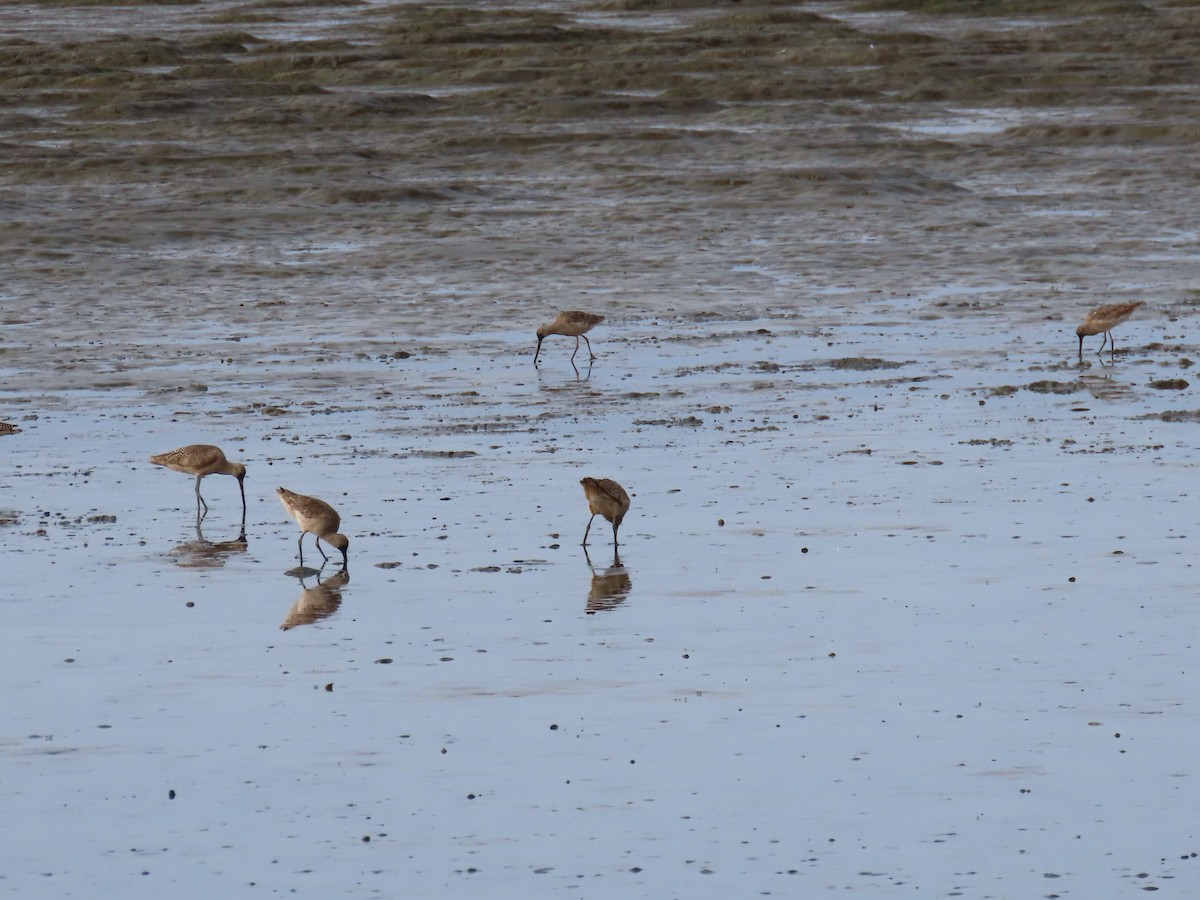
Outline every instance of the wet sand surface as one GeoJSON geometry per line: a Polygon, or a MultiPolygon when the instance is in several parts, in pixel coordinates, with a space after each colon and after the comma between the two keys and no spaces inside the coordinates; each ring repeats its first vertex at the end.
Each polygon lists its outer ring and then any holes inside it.
{"type": "Polygon", "coordinates": [[[1,37],[0,420],[0,529],[11,588],[3,605],[5,889],[19,896],[354,896],[803,897],[836,890],[861,896],[1104,897],[1200,890],[1193,742],[1199,727],[1191,469],[1200,418],[1193,382],[1200,10],[1194,3],[1000,3],[1003,16],[977,17],[949,4],[593,2],[278,4],[6,7],[1,37]],[[331,502],[350,541],[348,573],[297,569],[296,529],[274,495],[278,485],[331,502]],[[197,527],[191,478],[149,465],[148,456],[193,442],[214,443],[248,466],[246,523],[233,478],[204,479],[209,515],[197,527]],[[585,554],[582,475],[615,478],[633,497],[615,559],[609,526],[597,519],[585,554]],[[1117,353],[1078,355],[1074,327],[1095,305],[1147,300],[1115,333],[1117,353]],[[570,337],[549,337],[534,368],[534,330],[563,308],[598,312],[592,366],[570,337]]]}

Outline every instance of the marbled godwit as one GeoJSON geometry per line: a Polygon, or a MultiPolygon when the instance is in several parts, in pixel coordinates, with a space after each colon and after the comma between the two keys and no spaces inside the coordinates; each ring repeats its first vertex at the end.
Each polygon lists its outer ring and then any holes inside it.
{"type": "Polygon", "coordinates": [[[587,344],[590,360],[598,358],[592,352],[586,333],[603,320],[605,317],[581,311],[563,311],[553,321],[538,328],[536,333],[537,339],[537,345],[534,362],[536,366],[543,339],[550,335],[576,336],[576,346],[571,358],[573,363],[579,344],[579,338],[582,337],[587,344]]]}
{"type": "Polygon", "coordinates": [[[153,464],[166,467],[176,471],[196,477],[195,489],[198,512],[202,504],[205,514],[209,510],[200,492],[200,481],[208,475],[217,474],[229,475],[237,478],[242,497],[244,522],[246,511],[246,504],[244,490],[245,467],[242,463],[228,461],[220,448],[210,445],[197,444],[183,447],[167,453],[152,456],[149,461],[153,464]]]}
{"type": "Polygon", "coordinates": [[[15,425],[5,422],[0,422],[0,436],[19,433],[23,430],[15,425]]]}
{"type": "Polygon", "coordinates": [[[591,514],[582,543],[585,547],[592,522],[598,513],[613,524],[614,547],[618,546],[617,531],[630,506],[630,498],[624,489],[612,479],[598,479],[586,477],[580,480],[591,514]]]}
{"type": "Polygon", "coordinates": [[[1104,305],[1089,312],[1082,324],[1077,327],[1076,332],[1079,339],[1079,354],[1082,358],[1083,338],[1099,333],[1104,333],[1101,346],[1097,352],[1101,353],[1107,341],[1110,346],[1110,353],[1115,352],[1115,344],[1112,340],[1111,329],[1117,325],[1127,320],[1136,309],[1144,305],[1144,301],[1104,305]]]}
{"type": "Polygon", "coordinates": [[[301,565],[303,565],[302,542],[305,533],[313,533],[316,545],[324,560],[329,560],[320,546],[321,539],[342,552],[344,569],[349,565],[347,552],[349,541],[346,536],[336,532],[340,525],[340,516],[329,504],[317,498],[294,493],[280,486],[276,491],[284,507],[296,520],[301,530],[301,534],[298,543],[301,565]]]}

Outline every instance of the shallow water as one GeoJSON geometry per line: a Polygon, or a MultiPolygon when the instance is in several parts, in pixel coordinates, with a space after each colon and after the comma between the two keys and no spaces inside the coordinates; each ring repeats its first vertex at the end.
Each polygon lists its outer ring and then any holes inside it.
{"type": "MultiPolygon", "coordinates": [[[[1186,746],[1191,727],[1192,566],[1178,475],[1191,458],[1186,426],[1137,419],[1163,405],[1141,388],[1136,360],[1083,370],[1095,393],[991,395],[981,378],[1012,382],[1027,366],[1002,359],[956,371],[966,358],[897,361],[896,331],[927,347],[922,329],[834,329],[820,342],[783,323],[676,325],[660,339],[635,322],[593,333],[600,360],[578,379],[561,340],[537,372],[515,334],[503,357],[467,347],[456,357],[374,366],[407,386],[403,403],[302,411],[259,423],[253,413],[189,414],[209,401],[142,398],[104,414],[49,413],[31,424],[4,492],[21,521],[5,530],[18,590],[5,614],[10,711],[6,804],[15,821],[43,823],[12,836],[10,884],[79,893],[117,882],[146,897],[166,889],[388,894],[401,879],[421,895],[454,896],[478,882],[528,892],[675,894],[768,891],[792,895],[831,886],[883,895],[923,886],[1002,897],[1041,888],[1048,878],[1085,894],[1190,877],[1186,746]],[[143,454],[194,438],[198,430],[250,464],[246,547],[195,553],[189,478],[148,466],[143,454]],[[276,482],[321,494],[341,509],[352,543],[349,576],[329,617],[279,630],[305,587],[295,577],[295,533],[270,493],[276,482]],[[607,528],[594,528],[589,558],[577,544],[587,517],[576,477],[583,471],[618,476],[633,495],[614,586],[607,528]],[[834,368],[823,360],[891,360],[883,370],[834,368]]],[[[205,540],[235,541],[239,500],[231,478],[206,478],[205,540]]],[[[296,365],[282,361],[263,377],[283,381],[296,365]]],[[[971,337],[957,332],[948,343],[974,356],[971,337]]]]}
{"type": "MultiPolygon", "coordinates": [[[[204,128],[207,106],[134,129],[70,112],[2,120],[12,162],[0,185],[15,214],[0,237],[12,270],[1,290],[0,417],[24,429],[0,440],[0,530],[13,591],[4,605],[4,804],[11,823],[0,882],[19,895],[305,895],[454,897],[485,892],[593,897],[806,896],[834,889],[868,896],[1097,897],[1160,889],[1191,895],[1198,869],[1189,742],[1197,727],[1189,470],[1196,444],[1190,324],[1196,269],[1188,176],[1196,148],[1184,132],[1137,133],[1141,119],[1181,117],[1199,80],[1140,84],[1134,45],[1110,54],[1111,72],[1140,102],[1112,104],[1113,84],[1073,75],[1061,118],[1020,91],[945,74],[1004,56],[993,40],[1028,40],[1010,62],[1040,76],[1113,35],[1097,24],[1042,36],[1022,19],[963,22],[887,15],[886,30],[838,38],[887,46],[883,84],[941,78],[944,95],[778,96],[755,68],[759,42],[731,46],[712,107],[611,111],[508,68],[491,73],[508,93],[483,103],[456,69],[405,71],[444,106],[427,113],[348,114],[322,94],[266,99],[221,95],[220,128],[204,128]],[[297,572],[296,531],[273,494],[279,484],[333,503],[351,540],[348,574],[297,572]],[[150,466],[149,455],[198,440],[248,465],[245,531],[232,478],[204,479],[210,512],[197,531],[191,478],[150,466]],[[1092,306],[1136,295],[1149,303],[1118,329],[1116,355],[1077,354],[1073,325],[1092,306]],[[615,559],[608,524],[597,520],[585,554],[582,475],[615,477],[633,496],[615,559]],[[579,306],[608,317],[589,336],[599,359],[576,370],[570,338],[549,338],[534,369],[534,329],[559,309],[579,306]]],[[[264,39],[341,35],[383,45],[396,10],[377,6],[275,10],[264,39]]],[[[539,4],[652,35],[664,30],[662,82],[676,78],[671,42],[725,10],[646,13],[539,4]]],[[[104,12],[169,38],[228,29],[206,7],[104,12]]],[[[32,6],[22,36],[51,46],[103,14],[32,6]]],[[[363,98],[398,92],[369,59],[321,69],[309,73],[363,98]]],[[[786,51],[830,60],[828,91],[863,87],[817,38],[786,51]]],[[[287,82],[302,56],[272,45],[255,50],[287,82]]],[[[643,100],[652,77],[627,61],[626,100],[643,100]]],[[[597,38],[596,55],[631,48],[597,38]]]]}

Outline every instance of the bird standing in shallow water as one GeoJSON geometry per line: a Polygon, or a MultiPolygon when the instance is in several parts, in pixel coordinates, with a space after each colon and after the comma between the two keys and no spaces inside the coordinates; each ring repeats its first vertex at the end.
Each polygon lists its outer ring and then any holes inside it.
{"type": "Polygon", "coordinates": [[[613,524],[614,547],[618,546],[617,531],[630,506],[630,498],[624,489],[616,482],[608,478],[598,479],[587,477],[580,479],[591,514],[582,543],[585,547],[592,522],[598,513],[613,524]]]}
{"type": "Polygon", "coordinates": [[[1144,301],[1106,305],[1099,307],[1089,312],[1084,321],[1077,327],[1076,332],[1079,339],[1079,354],[1082,358],[1083,342],[1084,337],[1100,333],[1104,334],[1101,346],[1097,352],[1101,353],[1107,341],[1110,345],[1110,354],[1115,352],[1115,344],[1112,340],[1111,329],[1117,325],[1127,320],[1135,310],[1144,305],[1144,301]]]}
{"type": "Polygon", "coordinates": [[[246,503],[244,491],[245,466],[241,463],[228,461],[221,449],[212,445],[196,444],[187,446],[162,454],[152,456],[149,461],[154,464],[196,477],[195,490],[198,514],[202,505],[205,515],[209,509],[200,492],[200,481],[208,475],[217,474],[229,475],[238,479],[243,505],[243,522],[246,515],[246,503]]]}
{"type": "Polygon", "coordinates": [[[538,328],[536,332],[537,344],[534,363],[536,367],[542,342],[548,335],[576,336],[576,347],[571,357],[572,363],[578,350],[580,336],[587,343],[589,359],[593,361],[597,358],[592,351],[586,333],[602,321],[605,317],[581,311],[563,311],[553,321],[538,328]]]}
{"type": "Polygon", "coordinates": [[[342,552],[344,569],[349,565],[347,552],[349,541],[346,536],[337,532],[340,525],[340,515],[327,503],[317,498],[294,493],[280,486],[277,490],[280,500],[287,512],[295,518],[301,530],[298,545],[301,565],[303,565],[302,540],[306,533],[313,533],[316,545],[324,560],[328,562],[328,558],[320,546],[321,539],[342,552]]]}

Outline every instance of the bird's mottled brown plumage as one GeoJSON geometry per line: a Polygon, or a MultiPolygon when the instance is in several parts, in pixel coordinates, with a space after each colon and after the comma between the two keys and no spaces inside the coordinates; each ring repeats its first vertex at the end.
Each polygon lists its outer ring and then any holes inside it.
{"type": "Polygon", "coordinates": [[[1079,352],[1082,356],[1083,338],[1103,332],[1104,336],[1098,353],[1103,351],[1106,341],[1110,346],[1110,353],[1115,351],[1115,344],[1112,340],[1111,329],[1117,325],[1127,320],[1134,311],[1144,305],[1144,300],[1126,303],[1112,304],[1099,307],[1089,312],[1082,323],[1077,327],[1076,332],[1079,339],[1079,352]]]}
{"type": "Polygon", "coordinates": [[[618,545],[617,531],[630,506],[630,498],[624,489],[615,481],[605,478],[599,479],[587,477],[580,479],[591,514],[583,540],[585,547],[592,522],[598,513],[613,524],[614,547],[618,545]]]}
{"type": "Polygon", "coordinates": [[[348,551],[349,540],[345,535],[337,533],[340,526],[340,516],[328,503],[317,498],[298,494],[280,486],[276,491],[283,506],[296,520],[301,530],[299,541],[300,564],[303,566],[302,541],[305,534],[313,532],[317,549],[325,560],[329,559],[319,545],[322,540],[341,551],[343,558],[343,569],[348,565],[348,551]]]}
{"type": "Polygon", "coordinates": [[[10,423],[4,422],[0,422],[0,435],[8,435],[20,433],[23,430],[19,427],[10,423]]]}
{"type": "Polygon", "coordinates": [[[209,508],[200,493],[200,482],[206,476],[216,474],[228,475],[237,478],[242,497],[244,521],[246,512],[246,504],[244,490],[245,467],[242,463],[229,461],[221,449],[213,445],[196,444],[185,446],[169,452],[152,456],[149,461],[153,464],[196,477],[195,491],[197,499],[197,511],[202,506],[206,514],[209,508]]]}
{"type": "Polygon", "coordinates": [[[553,321],[538,328],[536,332],[537,344],[534,363],[537,364],[541,346],[545,337],[553,334],[576,337],[576,346],[571,358],[572,362],[578,350],[580,336],[587,344],[590,360],[596,359],[586,335],[593,327],[604,320],[603,316],[577,310],[561,312],[553,321]]]}

